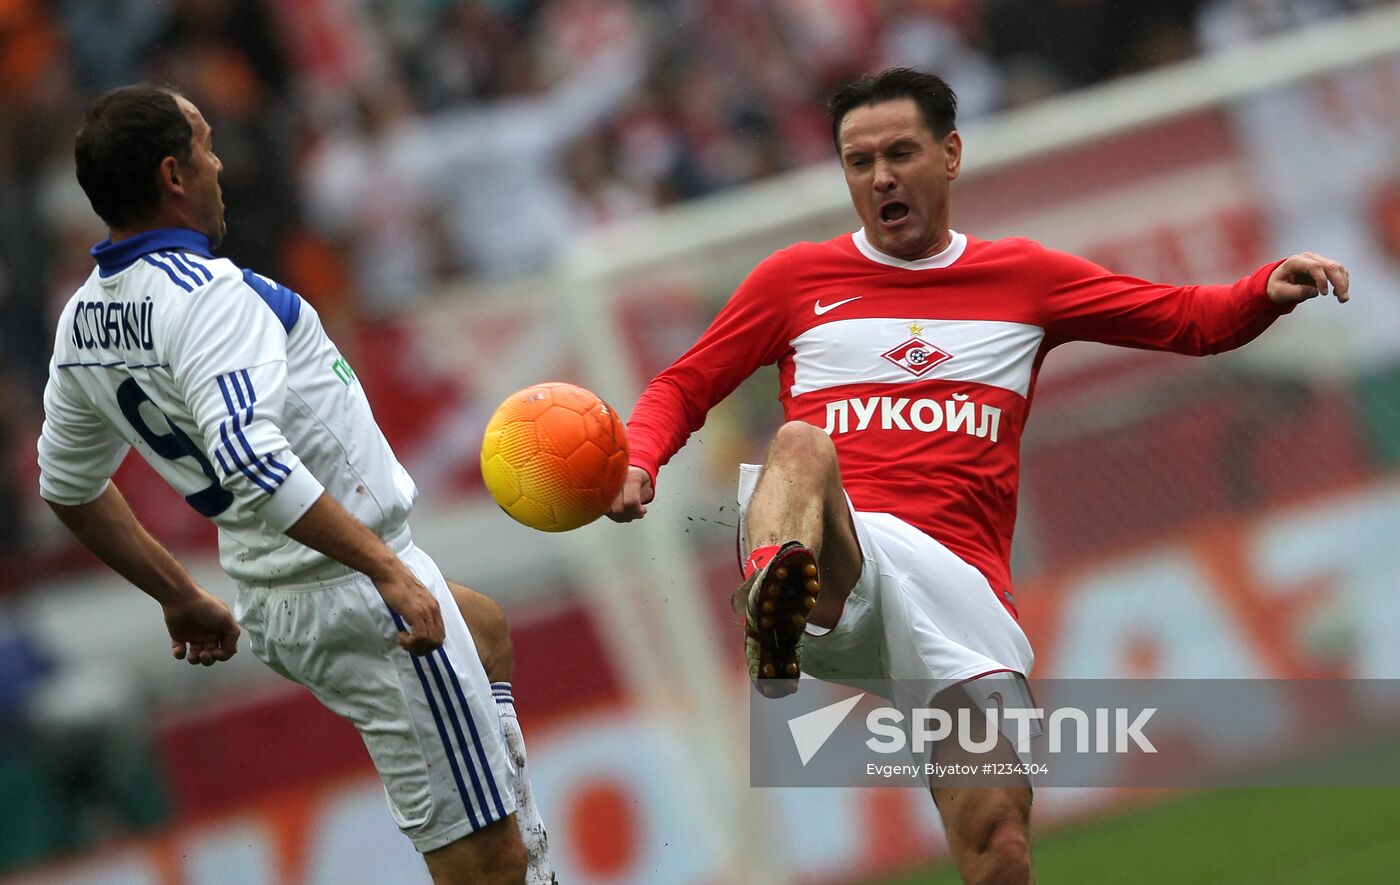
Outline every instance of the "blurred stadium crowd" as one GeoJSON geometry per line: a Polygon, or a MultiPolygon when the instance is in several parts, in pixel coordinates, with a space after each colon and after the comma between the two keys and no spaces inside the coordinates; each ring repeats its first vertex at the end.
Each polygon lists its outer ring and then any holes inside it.
{"type": "Polygon", "coordinates": [[[116,2],[0,0],[0,326],[0,547],[10,553],[28,542],[24,513],[33,509],[32,449],[54,313],[92,267],[87,249],[104,235],[72,177],[72,139],[85,103],[114,85],[143,79],[177,84],[201,107],[213,126],[230,226],[222,254],[282,279],[347,328],[430,297],[438,283],[466,275],[505,275],[540,266],[579,228],[712,192],[831,156],[824,100],[834,86],[864,72],[899,63],[937,70],[957,85],[966,118],[1190,55],[1194,2],[1102,0],[711,0],[287,0],[123,0],[116,2]]]}
{"type": "MultiPolygon", "coordinates": [[[[964,120],[1192,56],[1202,50],[1201,16],[1252,5],[1265,21],[1276,4],[1194,0],[328,0],[0,0],[0,597],[58,564],[35,556],[36,535],[45,531],[33,457],[54,315],[92,267],[88,249],[105,235],[72,176],[72,140],[84,105],[107,88],[141,79],[175,84],[200,106],[213,127],[230,227],[222,254],[277,278],[313,302],[341,338],[369,330],[429,298],[448,281],[522,273],[547,264],[580,230],[831,158],[825,99],[836,85],[893,64],[940,72],[959,90],[964,120]]],[[[88,785],[68,795],[71,809],[25,807],[31,820],[81,821],[54,838],[0,839],[0,868],[161,822],[159,790],[141,734],[106,733],[96,755],[49,744],[43,777],[88,785]]],[[[26,678],[44,665],[0,620],[0,747],[18,745],[26,678]]],[[[1321,15],[1366,3],[1313,3],[1321,15]]],[[[1227,43],[1232,20],[1216,17],[1215,32],[1227,43]]]]}

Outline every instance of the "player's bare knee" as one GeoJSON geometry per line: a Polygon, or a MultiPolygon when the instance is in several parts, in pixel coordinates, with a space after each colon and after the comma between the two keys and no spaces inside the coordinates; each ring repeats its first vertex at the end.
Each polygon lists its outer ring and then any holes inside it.
{"type": "Polygon", "coordinates": [[[527,871],[528,857],[513,816],[493,823],[440,849],[428,853],[424,857],[435,885],[523,885],[527,871]]]}
{"type": "Polygon", "coordinates": [[[829,435],[814,425],[803,421],[788,421],[779,428],[770,444],[770,450],[776,453],[791,454],[800,456],[823,457],[835,454],[834,446],[829,435]]]}
{"type": "Polygon", "coordinates": [[[485,602],[476,613],[476,622],[468,624],[474,636],[479,629],[483,637],[479,645],[482,650],[482,663],[490,682],[511,682],[513,677],[514,653],[507,620],[504,611],[498,603],[482,596],[485,602]]]}
{"type": "Polygon", "coordinates": [[[834,468],[837,462],[835,447],[829,435],[814,425],[800,421],[789,421],[780,427],[770,444],[766,461],[768,465],[780,464],[793,466],[807,476],[822,476],[834,468]]]}
{"type": "Polygon", "coordinates": [[[488,679],[493,682],[511,682],[513,677],[513,647],[504,611],[498,603],[486,596],[449,579],[448,585],[470,632],[488,679]]]}

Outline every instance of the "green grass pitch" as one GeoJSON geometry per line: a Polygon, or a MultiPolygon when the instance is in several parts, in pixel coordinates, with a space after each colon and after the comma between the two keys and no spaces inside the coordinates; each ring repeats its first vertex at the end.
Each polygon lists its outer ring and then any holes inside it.
{"type": "MultiPolygon", "coordinates": [[[[1113,883],[1220,885],[1295,885],[1400,882],[1400,789],[1323,789],[1239,788],[1176,796],[1161,802],[1070,826],[1041,836],[1034,846],[1037,885],[1113,883]]],[[[943,885],[960,881],[952,867],[938,867],[879,882],[884,885],[943,885]]]]}

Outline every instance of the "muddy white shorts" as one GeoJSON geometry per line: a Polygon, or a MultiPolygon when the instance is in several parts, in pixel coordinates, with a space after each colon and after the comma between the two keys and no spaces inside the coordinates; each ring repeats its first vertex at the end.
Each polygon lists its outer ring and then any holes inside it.
{"type": "MultiPolygon", "coordinates": [[[[942,687],[996,673],[1028,675],[1034,660],[1030,645],[1019,625],[998,600],[983,575],[930,536],[890,514],[856,511],[852,506],[851,516],[865,563],[836,626],[828,631],[809,625],[803,651],[803,671],[816,678],[835,682],[883,680],[909,684],[932,683],[942,687]]],[[[744,464],[739,470],[740,539],[743,535],[743,518],[762,465],[744,464]]],[[[919,704],[929,699],[895,698],[919,704]]]]}
{"type": "Polygon", "coordinates": [[[510,785],[513,772],[506,753],[496,704],[472,639],[442,575],[430,557],[414,546],[406,529],[386,542],[438,600],[447,634],[443,647],[426,656],[413,656],[397,645],[396,634],[405,627],[400,617],[385,604],[370,578],[342,566],[332,566],[310,579],[291,584],[239,584],[236,615],[255,655],[283,676],[308,688],[329,709],[352,722],[359,732],[382,779],[392,816],[421,853],[437,849],[514,812],[516,805],[510,785]]]}

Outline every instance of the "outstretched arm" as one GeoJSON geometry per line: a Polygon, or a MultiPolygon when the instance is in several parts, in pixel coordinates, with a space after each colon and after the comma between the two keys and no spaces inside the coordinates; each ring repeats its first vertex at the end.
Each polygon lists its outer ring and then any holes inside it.
{"type": "Polygon", "coordinates": [[[83,545],[115,571],[161,604],[174,658],[208,666],[229,659],[236,653],[240,630],[226,604],[198,586],[181,564],[147,532],[137,519],[114,484],[109,484],[104,492],[92,501],[74,506],[48,502],[58,517],[83,545]]]}
{"type": "Polygon", "coordinates": [[[633,410],[627,426],[631,465],[622,491],[614,501],[608,516],[621,523],[645,516],[647,504],[653,501],[657,472],[703,424],[709,410],[761,366],[778,361],[790,341],[790,252],[786,249],[762,261],[742,283],[696,344],[648,384],[633,410]]]}
{"type": "Polygon", "coordinates": [[[1084,259],[1046,249],[1037,267],[1046,274],[1038,284],[1044,292],[1044,326],[1051,345],[1076,339],[1194,355],[1218,354],[1246,344],[1302,301],[1335,290],[1339,301],[1348,300],[1348,275],[1341,263],[1307,252],[1265,266],[1232,285],[1166,285],[1112,273],[1084,259]]]}

